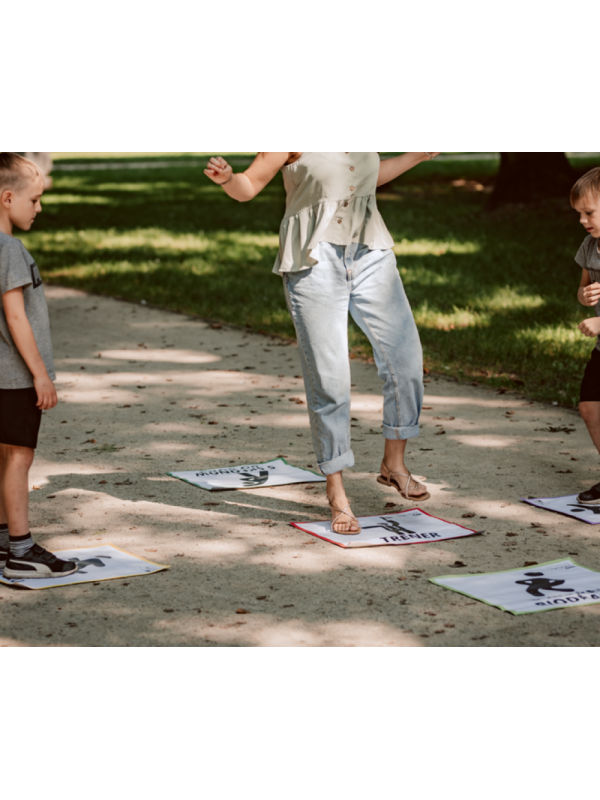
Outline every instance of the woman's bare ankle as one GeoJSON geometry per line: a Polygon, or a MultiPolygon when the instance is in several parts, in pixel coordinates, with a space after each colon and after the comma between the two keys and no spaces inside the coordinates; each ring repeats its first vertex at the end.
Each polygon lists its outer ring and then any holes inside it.
{"type": "Polygon", "coordinates": [[[346,494],[343,484],[342,473],[340,472],[327,477],[327,495],[332,515],[332,527],[335,532],[340,533],[356,533],[360,531],[360,526],[354,518],[350,506],[350,502],[346,494]]]}

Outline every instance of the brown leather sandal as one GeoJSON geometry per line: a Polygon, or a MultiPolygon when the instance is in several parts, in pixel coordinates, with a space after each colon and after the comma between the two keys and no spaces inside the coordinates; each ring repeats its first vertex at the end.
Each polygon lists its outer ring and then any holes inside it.
{"type": "Polygon", "coordinates": [[[400,494],[407,500],[419,502],[429,499],[431,495],[427,491],[425,486],[414,479],[411,474],[395,473],[390,470],[384,462],[383,466],[388,472],[387,477],[381,474],[377,478],[377,482],[383,485],[395,487],[400,494]],[[413,481],[416,487],[423,487],[425,492],[418,495],[412,495],[408,492],[411,480],[413,481]],[[399,480],[395,478],[405,478],[407,479],[403,489],[399,480]]]}
{"type": "Polygon", "coordinates": [[[327,497],[329,505],[333,511],[337,511],[341,513],[331,521],[331,528],[333,532],[342,535],[356,535],[360,533],[362,529],[360,523],[356,517],[349,511],[350,505],[343,509],[340,509],[333,506],[332,502],[329,497],[327,497]],[[343,515],[345,515],[356,521],[358,525],[358,530],[354,531],[335,531],[333,526],[343,515]]]}

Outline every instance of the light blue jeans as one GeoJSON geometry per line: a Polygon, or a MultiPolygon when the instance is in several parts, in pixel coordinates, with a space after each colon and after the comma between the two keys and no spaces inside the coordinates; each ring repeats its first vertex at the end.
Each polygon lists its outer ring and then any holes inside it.
{"type": "Polygon", "coordinates": [[[363,244],[337,245],[321,243],[315,256],[319,262],[310,269],[283,275],[284,289],[289,310],[295,326],[301,359],[314,447],[321,472],[327,476],[354,465],[350,436],[351,379],[348,352],[348,311],[372,344],[379,376],[383,382],[383,436],[388,439],[403,440],[418,436],[423,394],[422,350],[416,325],[397,268],[395,254],[390,250],[370,250],[363,244]]]}

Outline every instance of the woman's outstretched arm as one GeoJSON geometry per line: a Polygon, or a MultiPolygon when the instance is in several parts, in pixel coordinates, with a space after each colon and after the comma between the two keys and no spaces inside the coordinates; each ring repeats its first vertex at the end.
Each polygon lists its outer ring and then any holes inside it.
{"type": "Polygon", "coordinates": [[[222,157],[215,157],[210,159],[204,173],[215,183],[223,187],[224,191],[232,198],[241,202],[249,201],[259,194],[290,158],[291,153],[259,153],[250,167],[243,173],[233,173],[232,167],[222,157]]]}
{"type": "Polygon", "coordinates": [[[417,153],[408,153],[381,161],[377,185],[380,186],[393,180],[405,172],[411,169],[418,164],[430,159],[441,153],[417,153]]]}

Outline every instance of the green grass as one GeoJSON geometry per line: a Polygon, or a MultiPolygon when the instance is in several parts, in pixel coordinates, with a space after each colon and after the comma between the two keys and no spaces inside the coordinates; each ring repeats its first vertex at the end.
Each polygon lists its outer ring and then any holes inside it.
{"type": "MultiPolygon", "coordinates": [[[[549,202],[533,207],[484,214],[483,207],[496,168],[495,161],[437,162],[427,162],[394,184],[393,191],[380,197],[379,207],[396,242],[399,268],[420,329],[428,368],[495,386],[518,387],[531,397],[575,406],[582,371],[594,343],[579,334],[576,324],[591,313],[576,302],[580,271],[572,260],[584,234],[567,202],[549,202]]],[[[55,188],[43,198],[44,211],[29,234],[21,235],[27,247],[34,253],[46,281],[178,310],[290,337],[294,333],[284,302],[280,279],[271,273],[278,246],[278,228],[285,204],[280,176],[250,204],[237,204],[206,179],[201,168],[176,164],[176,158],[169,168],[101,171],[55,172],[55,188]]],[[[371,351],[360,330],[351,325],[352,354],[369,357],[371,351]]],[[[593,165],[589,160],[576,163],[581,170],[593,165]]]]}

